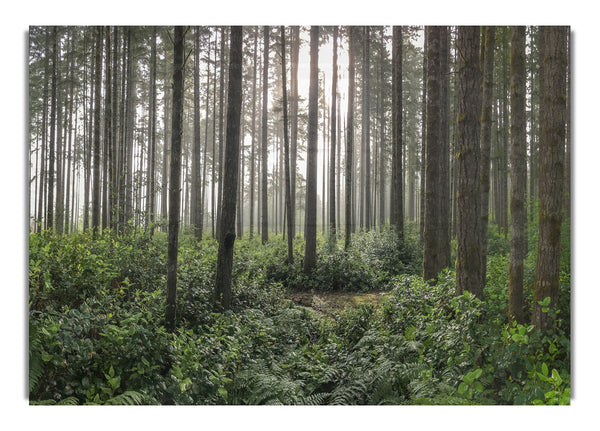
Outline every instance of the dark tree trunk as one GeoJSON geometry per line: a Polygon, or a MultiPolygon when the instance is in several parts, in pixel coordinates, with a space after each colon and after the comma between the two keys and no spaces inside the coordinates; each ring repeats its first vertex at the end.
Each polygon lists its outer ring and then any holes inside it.
{"type": "Polygon", "coordinates": [[[450,152],[449,137],[449,113],[450,109],[449,88],[449,40],[448,27],[442,26],[440,34],[440,80],[440,141],[441,145],[440,170],[440,175],[438,179],[440,190],[440,207],[440,262],[441,268],[447,268],[451,266],[450,225],[451,214],[450,209],[450,175],[449,156],[450,152]]]}
{"type": "Polygon", "coordinates": [[[424,232],[423,279],[427,281],[436,280],[439,272],[443,268],[442,264],[441,247],[442,238],[441,227],[441,190],[440,186],[442,147],[440,139],[441,97],[441,79],[440,56],[441,28],[436,26],[426,26],[427,40],[426,54],[427,58],[427,101],[426,124],[427,129],[426,138],[426,162],[424,232]]]}
{"type": "Polygon", "coordinates": [[[482,300],[483,296],[483,287],[481,283],[480,267],[481,263],[481,245],[479,239],[480,234],[479,225],[480,220],[479,155],[481,102],[481,83],[482,79],[479,65],[480,33],[479,27],[460,26],[458,30],[457,47],[459,54],[457,88],[457,143],[456,156],[458,173],[457,194],[457,237],[456,278],[456,294],[461,295],[467,290],[482,300]]]}
{"type": "Polygon", "coordinates": [[[215,290],[215,298],[217,303],[226,310],[230,307],[232,298],[231,289],[231,278],[233,259],[233,251],[235,239],[236,191],[238,184],[239,158],[240,152],[240,122],[242,99],[242,26],[231,27],[230,46],[229,81],[228,90],[226,141],[223,176],[223,196],[221,210],[220,232],[218,233],[219,245],[218,251],[215,290]]]}
{"type": "Polygon", "coordinates": [[[193,145],[192,168],[192,206],[191,223],[197,240],[201,240],[201,229],[202,219],[201,196],[202,192],[201,183],[201,147],[200,124],[200,30],[197,26],[194,30],[194,84],[193,121],[193,145]]]}
{"type": "Polygon", "coordinates": [[[392,143],[392,184],[390,202],[390,221],[392,226],[396,229],[399,245],[404,241],[404,220],[403,197],[402,146],[402,45],[403,31],[401,26],[393,26],[392,55],[392,143]]]}
{"type": "Polygon", "coordinates": [[[525,68],[525,27],[512,27],[511,36],[511,122],[510,126],[511,148],[511,161],[510,182],[511,186],[510,203],[511,220],[510,229],[509,295],[509,318],[515,320],[519,323],[524,324],[523,280],[526,237],[525,232],[526,217],[525,196],[527,181],[526,150],[527,146],[525,116],[526,75],[525,68]]]}
{"type": "Polygon", "coordinates": [[[353,217],[352,210],[353,180],[354,172],[353,156],[354,150],[353,136],[354,137],[354,108],[353,104],[355,95],[355,88],[354,84],[355,78],[355,71],[353,47],[354,43],[354,30],[352,26],[347,27],[349,43],[348,52],[349,64],[348,87],[348,105],[346,138],[345,161],[345,242],[344,246],[347,251],[350,246],[351,238],[351,234],[353,230],[352,221],[353,217]]]}
{"type": "Polygon", "coordinates": [[[267,190],[268,152],[268,125],[267,121],[268,99],[268,87],[269,39],[270,27],[265,25],[264,30],[263,60],[262,99],[262,135],[261,158],[261,206],[261,235],[262,243],[265,244],[268,240],[268,205],[267,190]]]}
{"type": "Polygon", "coordinates": [[[480,225],[481,259],[480,269],[481,279],[480,283],[484,287],[486,282],[488,229],[489,208],[490,172],[490,157],[491,141],[492,119],[493,77],[495,34],[496,30],[494,26],[488,26],[485,30],[485,44],[483,66],[483,83],[482,118],[480,142],[480,150],[481,154],[480,165],[481,218],[480,225]]]}
{"type": "Polygon", "coordinates": [[[318,65],[319,43],[319,26],[312,26],[310,32],[310,60],[308,118],[307,168],[307,174],[306,178],[307,186],[306,191],[305,242],[305,250],[304,269],[306,273],[310,273],[316,264],[316,245],[317,223],[317,163],[318,149],[317,145],[318,133],[318,65]]]}
{"type": "MultiPolygon", "coordinates": [[[[287,81],[286,76],[286,60],[285,37],[285,27],[281,25],[281,37],[282,79],[282,94],[283,98],[282,102],[283,114],[284,140],[285,189],[285,208],[287,216],[287,225],[288,233],[287,237],[288,249],[288,263],[292,265],[294,261],[293,254],[293,235],[289,233],[292,232],[292,221],[291,214],[292,212],[290,184],[290,157],[288,129],[287,81]]],[[[334,53],[336,49],[334,48],[334,53]]]]}
{"type": "Polygon", "coordinates": [[[184,49],[186,28],[179,26],[174,28],[173,90],[172,115],[172,126],[169,191],[169,211],[167,285],[167,297],[165,323],[166,331],[175,332],[176,310],[177,269],[180,208],[181,150],[183,127],[184,76],[184,49]]]}
{"type": "Polygon", "coordinates": [[[102,27],[95,27],[96,37],[95,66],[96,73],[94,87],[95,85],[94,114],[93,145],[93,175],[92,198],[92,215],[91,226],[94,234],[98,234],[101,228],[100,221],[101,204],[100,200],[101,194],[101,180],[100,175],[101,155],[100,129],[101,125],[101,102],[102,62],[103,41],[102,36],[102,27]]]}
{"type": "MultiPolygon", "coordinates": [[[[147,223],[153,224],[155,216],[155,190],[156,148],[156,75],[157,59],[156,46],[157,30],[154,26],[152,30],[151,43],[150,72],[149,112],[150,116],[149,121],[149,129],[148,129],[150,145],[148,159],[148,173],[147,202],[146,210],[147,216],[147,223]]],[[[151,231],[153,232],[153,226],[151,231]]]]}
{"type": "Polygon", "coordinates": [[[337,68],[338,32],[338,27],[334,25],[333,34],[333,57],[332,80],[331,124],[331,134],[329,172],[329,239],[332,244],[335,244],[337,235],[336,230],[336,185],[335,176],[337,135],[336,136],[337,116],[337,76],[338,72],[337,68]]]}
{"type": "Polygon", "coordinates": [[[362,77],[363,81],[362,96],[362,132],[364,149],[365,173],[364,196],[365,220],[365,229],[370,231],[372,224],[371,172],[370,135],[370,29],[367,25],[364,29],[363,52],[363,66],[362,77]]]}
{"type": "Polygon", "coordinates": [[[549,329],[549,321],[548,314],[543,312],[540,302],[550,297],[549,307],[553,308],[557,306],[559,287],[562,215],[564,170],[564,150],[566,139],[566,73],[568,65],[568,56],[566,42],[569,27],[541,27],[541,43],[543,59],[540,72],[540,90],[541,94],[540,115],[540,158],[539,191],[540,196],[538,253],[534,289],[533,314],[533,324],[538,328],[544,330],[549,329]]]}
{"type": "Polygon", "coordinates": [[[254,233],[255,194],[256,174],[256,113],[257,99],[256,95],[257,89],[257,76],[258,54],[258,27],[254,27],[253,65],[252,98],[251,148],[250,161],[250,196],[249,219],[249,235],[251,241],[254,233]]]}
{"type": "Polygon", "coordinates": [[[296,233],[296,187],[297,165],[298,131],[298,70],[300,42],[300,26],[292,26],[292,32],[291,55],[291,77],[290,81],[291,91],[290,109],[291,123],[290,127],[291,147],[290,171],[291,179],[291,184],[290,191],[291,195],[292,211],[290,215],[292,224],[292,228],[288,234],[295,238],[296,233]]]}
{"type": "Polygon", "coordinates": [[[58,51],[57,42],[58,36],[56,27],[54,26],[52,36],[52,69],[51,100],[50,123],[49,154],[49,163],[47,185],[48,192],[47,197],[46,227],[52,230],[54,219],[54,209],[55,161],[56,157],[55,150],[56,125],[57,95],[57,73],[58,51]]]}
{"type": "MultiPolygon", "coordinates": [[[[423,60],[422,96],[421,117],[422,115],[421,141],[421,150],[420,173],[420,189],[419,222],[419,236],[422,244],[424,241],[425,206],[425,187],[426,181],[425,177],[426,173],[426,150],[427,130],[426,126],[427,110],[427,76],[428,58],[425,53],[423,60]]],[[[428,40],[427,31],[424,31],[424,43],[425,51],[428,44],[428,40]]]]}

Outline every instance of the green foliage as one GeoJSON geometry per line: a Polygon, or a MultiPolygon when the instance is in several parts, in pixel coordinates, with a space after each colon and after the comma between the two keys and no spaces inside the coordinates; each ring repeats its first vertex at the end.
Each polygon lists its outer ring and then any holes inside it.
{"type": "MultiPolygon", "coordinates": [[[[392,231],[355,235],[349,251],[328,247],[320,237],[318,265],[310,276],[302,271],[303,240],[294,241],[295,265],[286,264],[286,244],[276,237],[263,246],[258,238],[235,241],[233,309],[221,314],[212,305],[217,243],[207,238],[199,243],[185,234],[180,249],[178,287],[178,332],[171,334],[164,330],[166,239],[159,233],[151,238],[140,231],[117,237],[110,232],[95,239],[85,233],[56,237],[46,232],[30,235],[29,387],[31,404],[57,405],[62,404],[180,404],[195,405],[238,404],[329,405],[400,404],[564,404],[570,401],[569,271],[561,270],[561,293],[554,309],[544,306],[553,323],[553,332],[544,334],[527,325],[507,322],[508,258],[503,254],[490,254],[484,302],[469,293],[455,297],[455,273],[449,269],[440,274],[433,287],[421,280],[418,240],[409,229],[407,245],[398,250],[392,231]],[[284,297],[289,287],[319,291],[350,290],[387,290],[379,304],[361,304],[326,316],[310,308],[296,306],[284,297]]],[[[526,296],[531,297],[535,259],[531,252],[526,261],[526,296]]]]}

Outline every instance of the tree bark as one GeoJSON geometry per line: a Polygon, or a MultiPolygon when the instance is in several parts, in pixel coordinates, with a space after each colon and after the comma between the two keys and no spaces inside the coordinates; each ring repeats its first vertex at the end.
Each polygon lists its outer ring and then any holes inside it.
{"type": "Polygon", "coordinates": [[[337,122],[337,90],[338,72],[337,68],[338,46],[338,27],[334,25],[333,34],[333,55],[332,78],[332,91],[331,114],[331,134],[330,151],[329,174],[329,239],[331,244],[335,244],[337,238],[336,227],[336,156],[337,136],[336,132],[337,122]]]}
{"type": "Polygon", "coordinates": [[[395,227],[399,245],[404,241],[404,216],[403,199],[402,144],[402,58],[403,30],[401,26],[393,26],[392,47],[392,127],[392,183],[390,203],[391,205],[391,215],[390,219],[391,225],[395,227]]]}
{"type": "Polygon", "coordinates": [[[527,144],[526,140],[525,109],[525,81],[526,77],[525,66],[525,27],[511,27],[511,95],[510,99],[511,107],[511,122],[510,126],[511,148],[511,162],[510,181],[511,185],[510,206],[511,215],[510,224],[510,251],[509,274],[509,318],[515,320],[519,323],[524,324],[523,281],[523,261],[525,257],[525,229],[526,219],[525,196],[527,175],[526,158],[526,152],[527,144]]]}
{"type": "Polygon", "coordinates": [[[268,125],[267,121],[268,99],[268,80],[269,48],[269,40],[270,26],[264,26],[263,68],[262,91],[262,136],[261,159],[261,174],[262,178],[261,183],[261,239],[264,245],[268,240],[268,199],[267,195],[268,151],[268,125]]]}
{"type": "Polygon", "coordinates": [[[495,34],[496,30],[494,26],[489,26],[485,28],[485,42],[483,66],[483,89],[481,134],[480,139],[480,181],[481,203],[480,237],[481,249],[481,264],[480,262],[481,285],[485,286],[486,281],[487,263],[488,224],[489,214],[490,169],[491,130],[492,132],[492,110],[494,62],[495,34]]]}
{"type": "Polygon", "coordinates": [[[173,333],[175,329],[176,311],[177,269],[180,208],[181,150],[183,127],[184,76],[184,53],[185,35],[187,31],[184,27],[178,26],[174,30],[173,90],[172,115],[171,153],[170,164],[169,201],[168,257],[167,288],[167,298],[165,324],[166,330],[173,333]]]}
{"type": "Polygon", "coordinates": [[[566,72],[568,65],[566,42],[568,27],[550,27],[545,26],[540,28],[543,60],[541,64],[540,79],[541,102],[540,107],[540,158],[539,191],[540,196],[538,253],[534,289],[533,316],[533,325],[542,330],[548,330],[550,323],[548,314],[543,312],[543,306],[538,303],[550,297],[550,307],[556,309],[559,289],[562,215],[564,171],[564,150],[566,139],[566,72]]]}
{"type": "Polygon", "coordinates": [[[218,233],[219,245],[218,251],[215,290],[215,300],[223,309],[229,309],[232,300],[231,285],[231,278],[233,259],[233,249],[235,240],[236,192],[238,185],[239,157],[240,153],[240,122],[242,99],[242,26],[231,27],[230,44],[229,83],[228,87],[227,120],[226,139],[223,178],[223,196],[221,207],[220,233],[218,233]]]}
{"type": "Polygon", "coordinates": [[[354,37],[353,35],[354,29],[351,25],[347,27],[349,41],[348,46],[349,69],[348,82],[348,96],[346,140],[345,157],[345,242],[344,247],[348,251],[351,241],[351,234],[353,230],[352,221],[353,217],[352,210],[353,182],[354,170],[353,158],[354,148],[354,108],[353,104],[355,95],[355,88],[354,84],[355,78],[355,71],[353,47],[354,43],[354,37]]]}
{"type": "Polygon", "coordinates": [[[281,25],[281,33],[282,83],[282,94],[283,98],[282,102],[283,114],[284,140],[285,190],[285,202],[288,233],[287,237],[288,249],[288,263],[292,265],[294,261],[293,254],[293,236],[291,233],[293,228],[291,215],[292,211],[290,184],[290,157],[288,129],[288,111],[287,96],[286,63],[285,34],[285,27],[281,25]]]}
{"type": "Polygon", "coordinates": [[[457,195],[457,235],[456,280],[456,294],[461,295],[467,290],[482,300],[483,294],[480,271],[481,259],[481,247],[479,239],[480,206],[479,171],[479,158],[481,99],[481,75],[479,66],[480,32],[479,27],[470,27],[462,26],[458,28],[457,49],[459,53],[457,89],[457,151],[456,155],[458,172],[457,195]]]}
{"type": "Polygon", "coordinates": [[[423,267],[423,277],[424,281],[437,280],[438,272],[442,269],[441,242],[441,190],[440,186],[442,147],[440,139],[441,95],[441,77],[440,58],[441,28],[436,26],[426,26],[427,38],[426,54],[427,58],[427,79],[426,84],[427,88],[426,137],[425,203],[423,267]]]}
{"type": "Polygon", "coordinates": [[[310,32],[310,60],[308,118],[307,172],[307,176],[305,230],[305,248],[304,271],[309,274],[316,265],[316,245],[317,223],[317,163],[318,149],[317,145],[318,133],[318,65],[319,43],[319,26],[312,26],[310,32]]]}

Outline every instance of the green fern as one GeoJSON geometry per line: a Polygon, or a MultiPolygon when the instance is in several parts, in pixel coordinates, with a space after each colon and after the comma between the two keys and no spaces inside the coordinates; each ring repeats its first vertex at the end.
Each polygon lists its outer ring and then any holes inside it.
{"type": "Polygon", "coordinates": [[[143,404],[145,398],[144,394],[139,392],[130,390],[123,393],[115,396],[105,401],[103,405],[139,405],[143,404]]]}
{"type": "Polygon", "coordinates": [[[79,403],[78,399],[75,397],[71,396],[57,402],[56,400],[52,399],[43,400],[39,401],[30,401],[29,405],[78,405],[79,403]]]}

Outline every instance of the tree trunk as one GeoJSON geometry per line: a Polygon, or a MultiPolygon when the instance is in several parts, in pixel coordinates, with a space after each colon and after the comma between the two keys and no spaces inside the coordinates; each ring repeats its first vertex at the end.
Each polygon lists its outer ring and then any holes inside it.
{"type": "Polygon", "coordinates": [[[194,77],[193,84],[194,88],[193,105],[193,144],[192,167],[192,207],[191,222],[196,239],[200,241],[202,235],[200,226],[202,221],[201,195],[202,191],[201,186],[201,146],[200,123],[200,31],[199,27],[195,27],[194,32],[194,77]]]}
{"type": "Polygon", "coordinates": [[[310,60],[308,118],[307,168],[307,174],[306,178],[307,186],[306,192],[305,241],[305,250],[304,269],[306,273],[310,273],[316,264],[316,245],[317,223],[317,163],[318,149],[317,145],[318,133],[318,65],[319,43],[319,26],[312,26],[310,32],[310,60]]]}
{"type": "Polygon", "coordinates": [[[523,281],[523,261],[525,257],[525,230],[526,218],[525,195],[527,180],[526,153],[527,143],[526,139],[525,94],[526,89],[525,84],[526,77],[525,66],[525,27],[520,26],[511,28],[511,122],[510,126],[511,148],[511,161],[510,182],[511,186],[510,205],[511,218],[510,231],[509,293],[509,318],[515,320],[519,323],[524,324],[523,281]]]}
{"type": "Polygon", "coordinates": [[[401,26],[393,26],[392,53],[392,119],[392,184],[390,202],[390,220],[391,224],[396,230],[399,245],[404,241],[404,217],[403,200],[402,145],[402,58],[403,30],[401,26]]]}
{"type": "Polygon", "coordinates": [[[483,289],[480,272],[481,258],[480,232],[479,227],[480,218],[479,159],[481,100],[481,76],[479,64],[480,36],[480,27],[470,27],[462,26],[458,28],[457,48],[459,53],[457,89],[457,151],[456,155],[458,172],[457,195],[457,246],[456,269],[456,294],[461,295],[467,290],[482,300],[483,296],[483,289]]]}
{"type": "Polygon", "coordinates": [[[95,82],[94,119],[93,142],[93,170],[92,203],[92,214],[91,227],[95,235],[101,230],[100,219],[101,204],[100,199],[101,188],[100,167],[101,162],[100,155],[100,146],[101,104],[102,60],[103,41],[102,36],[102,27],[96,27],[96,40],[95,63],[96,76],[95,77],[95,82]]]}
{"type": "Polygon", "coordinates": [[[481,154],[480,165],[481,218],[480,225],[481,261],[480,265],[481,285],[485,286],[486,281],[487,261],[487,254],[489,206],[490,174],[490,155],[491,141],[492,119],[493,77],[495,39],[495,26],[488,26],[485,30],[485,45],[483,65],[483,89],[481,134],[480,139],[480,150],[481,154]]]}
{"type": "Polygon", "coordinates": [[[329,173],[329,239],[331,244],[335,244],[337,235],[336,230],[336,149],[337,143],[336,139],[337,115],[337,88],[338,72],[337,68],[338,44],[338,27],[334,25],[333,34],[333,56],[332,79],[332,91],[331,114],[331,135],[330,150],[329,173]]]}
{"type": "Polygon", "coordinates": [[[371,229],[372,223],[371,173],[370,134],[370,28],[366,25],[364,28],[363,53],[363,73],[362,78],[363,82],[362,95],[362,131],[364,150],[365,172],[364,197],[365,213],[365,228],[367,231],[371,229]]]}
{"type": "MultiPolygon", "coordinates": [[[[156,150],[156,75],[157,59],[156,46],[157,30],[154,26],[152,30],[151,43],[150,72],[149,116],[149,126],[148,130],[150,146],[148,160],[148,183],[146,196],[147,200],[146,210],[147,224],[153,224],[155,216],[155,190],[156,150]]],[[[150,231],[153,232],[153,226],[150,231]]]]}
{"type": "Polygon", "coordinates": [[[290,184],[290,157],[288,129],[287,81],[286,78],[286,60],[285,37],[285,27],[281,25],[281,34],[282,46],[281,50],[282,64],[282,94],[283,98],[282,102],[283,114],[284,140],[285,189],[285,205],[287,217],[287,223],[288,233],[287,237],[288,247],[288,263],[292,265],[294,261],[293,254],[293,235],[289,233],[292,232],[292,221],[291,214],[292,212],[290,184]]]}
{"type": "Polygon", "coordinates": [[[427,58],[427,101],[426,124],[427,129],[426,138],[425,205],[423,267],[423,277],[424,281],[436,280],[439,272],[442,268],[441,243],[442,239],[441,228],[441,191],[439,179],[441,175],[441,169],[442,147],[440,139],[441,95],[441,77],[440,58],[441,28],[436,26],[426,26],[427,38],[426,54],[427,58]]]}
{"type": "Polygon", "coordinates": [[[181,149],[183,129],[184,74],[184,49],[186,28],[177,25],[174,30],[173,88],[171,152],[170,165],[169,200],[168,258],[167,289],[167,298],[165,324],[166,330],[173,333],[175,329],[176,313],[177,269],[180,207],[181,149]]]}
{"type": "Polygon", "coordinates": [[[566,135],[565,123],[567,119],[566,102],[566,73],[568,62],[566,42],[568,27],[546,27],[541,27],[541,42],[543,59],[540,72],[540,90],[541,94],[540,115],[540,159],[539,192],[540,196],[538,253],[534,288],[533,323],[537,328],[544,330],[549,329],[550,321],[540,302],[550,297],[549,307],[556,309],[559,287],[562,213],[564,172],[564,151],[566,135]]]}
{"type": "Polygon", "coordinates": [[[355,78],[355,71],[353,47],[354,43],[354,29],[351,25],[347,27],[349,41],[348,46],[349,69],[348,82],[348,102],[345,159],[345,242],[344,246],[347,251],[350,248],[351,234],[353,230],[352,223],[353,216],[352,211],[353,182],[354,172],[353,156],[354,150],[353,138],[354,136],[354,108],[353,104],[355,95],[355,88],[354,84],[355,78]]]}
{"type": "Polygon", "coordinates": [[[262,243],[265,244],[268,240],[268,202],[267,193],[268,149],[268,125],[267,121],[268,99],[268,78],[269,44],[269,39],[270,27],[265,25],[264,30],[263,64],[262,101],[262,135],[261,158],[261,174],[262,178],[261,183],[261,235],[262,243]]]}
{"type": "Polygon", "coordinates": [[[217,303],[226,310],[230,307],[232,298],[231,289],[231,278],[233,259],[233,250],[235,239],[236,191],[238,184],[238,178],[240,147],[240,122],[242,99],[242,62],[243,58],[242,43],[242,26],[231,27],[230,44],[230,52],[226,140],[223,176],[223,196],[221,209],[220,232],[218,233],[219,245],[218,251],[215,290],[215,298],[217,303]]]}
{"type": "Polygon", "coordinates": [[[291,217],[291,224],[292,228],[288,234],[295,238],[296,233],[296,188],[297,166],[298,130],[298,70],[299,60],[300,38],[300,26],[292,26],[292,32],[291,55],[291,80],[290,84],[291,88],[290,114],[291,118],[291,125],[290,129],[291,141],[291,157],[290,162],[291,188],[290,186],[292,208],[291,217]]]}
{"type": "Polygon", "coordinates": [[[438,179],[440,190],[440,208],[440,262],[441,268],[447,268],[451,266],[450,225],[451,214],[450,209],[450,177],[449,156],[450,152],[449,137],[449,113],[450,109],[449,88],[449,40],[448,27],[442,26],[440,34],[441,38],[440,43],[440,121],[440,141],[441,145],[440,170],[440,175],[438,179]]]}
{"type": "Polygon", "coordinates": [[[255,193],[256,175],[255,171],[256,167],[256,113],[257,99],[256,95],[257,85],[258,44],[258,27],[254,27],[254,34],[253,64],[252,99],[252,121],[251,125],[252,129],[251,134],[251,144],[250,167],[250,197],[249,220],[249,232],[250,240],[252,240],[254,232],[255,193]]]}

